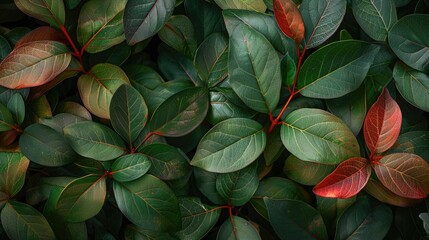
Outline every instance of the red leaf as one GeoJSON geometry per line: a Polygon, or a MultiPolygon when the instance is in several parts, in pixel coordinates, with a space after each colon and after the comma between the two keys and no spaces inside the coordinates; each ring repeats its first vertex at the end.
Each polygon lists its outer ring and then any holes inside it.
{"type": "Polygon", "coordinates": [[[348,198],[353,196],[357,194],[366,184],[369,178],[371,171],[371,167],[367,159],[359,157],[355,157],[347,160],[338,165],[336,169],[313,188],[313,192],[318,195],[323,197],[336,198],[348,198]]]}
{"type": "Polygon", "coordinates": [[[364,190],[377,199],[382,202],[390,204],[395,206],[406,207],[412,206],[416,205],[422,201],[418,199],[416,199],[404,198],[394,193],[388,189],[378,180],[370,178],[364,189],[364,190]]]}
{"type": "Polygon", "coordinates": [[[391,97],[389,93],[385,88],[375,103],[371,107],[367,114],[364,124],[364,136],[366,144],[372,155],[376,153],[381,153],[389,149],[396,141],[399,135],[402,121],[402,114],[400,109],[397,103],[391,97]]]}
{"type": "Polygon", "coordinates": [[[304,37],[304,25],[301,14],[298,9],[293,0],[273,0],[273,8],[275,17],[278,24],[283,33],[294,40],[297,46],[300,44],[304,37]]]}
{"type": "Polygon", "coordinates": [[[425,198],[429,191],[429,166],[427,162],[417,155],[409,153],[395,153],[383,157],[380,161],[373,165],[376,174],[382,184],[394,193],[405,198],[420,199],[425,198]]]}
{"type": "Polygon", "coordinates": [[[68,43],[62,32],[58,30],[51,27],[46,26],[42,26],[33,30],[20,39],[16,44],[15,47],[16,48],[26,43],[43,40],[50,40],[60,42],[64,44],[68,43]]]}

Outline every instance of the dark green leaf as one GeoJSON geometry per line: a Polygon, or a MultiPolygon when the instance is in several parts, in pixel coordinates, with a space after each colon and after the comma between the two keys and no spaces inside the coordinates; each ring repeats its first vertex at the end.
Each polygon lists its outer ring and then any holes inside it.
{"type": "Polygon", "coordinates": [[[27,169],[29,165],[29,161],[24,155],[20,153],[8,152],[0,152],[0,192],[6,193],[10,197],[14,196],[20,191],[24,184],[27,169]]]}
{"type": "Polygon", "coordinates": [[[78,6],[81,1],[82,0],[64,0],[64,2],[65,6],[69,9],[73,9],[78,6]]]}
{"type": "Polygon", "coordinates": [[[351,205],[355,202],[356,198],[352,197],[344,199],[336,198],[325,198],[318,196],[317,197],[317,209],[320,213],[323,218],[328,230],[328,232],[330,232],[334,229],[335,229],[337,221],[341,214],[351,205]]]}
{"type": "Polygon", "coordinates": [[[378,70],[374,72],[369,72],[364,81],[367,106],[372,106],[372,104],[376,101],[378,97],[381,93],[383,88],[385,88],[391,80],[393,75],[392,71],[388,66],[384,66],[383,68],[378,70]]]}
{"type": "Polygon", "coordinates": [[[207,171],[221,173],[225,173],[237,171],[251,164],[264,150],[266,143],[266,135],[261,125],[254,120],[242,118],[232,118],[219,123],[207,132],[201,140],[198,146],[195,154],[191,162],[191,165],[202,168],[207,171]]]}
{"type": "Polygon", "coordinates": [[[214,0],[218,6],[219,6],[223,9],[239,9],[250,10],[263,13],[265,12],[267,7],[266,6],[263,0],[214,0]]]}
{"type": "Polygon", "coordinates": [[[222,204],[226,203],[225,201],[217,191],[216,188],[216,180],[218,176],[218,174],[206,171],[200,168],[194,168],[194,170],[195,182],[198,189],[208,200],[215,204],[221,205],[222,204]]]}
{"type": "Polygon", "coordinates": [[[237,216],[232,215],[231,218],[226,220],[221,226],[218,232],[216,240],[234,240],[238,239],[255,240],[261,240],[261,238],[257,230],[251,223],[244,219],[238,216],[237,216]]]}
{"type": "Polygon", "coordinates": [[[10,99],[7,105],[7,107],[10,111],[11,112],[16,123],[19,125],[23,123],[25,116],[25,103],[23,98],[19,93],[15,93],[10,99]]]}
{"type": "Polygon", "coordinates": [[[11,130],[14,126],[14,120],[12,114],[6,106],[0,103],[0,132],[11,130]]]}
{"type": "Polygon", "coordinates": [[[2,36],[0,34],[0,63],[12,50],[12,49],[10,45],[6,39],[2,36]]]}
{"type": "Polygon", "coordinates": [[[165,232],[153,231],[149,230],[145,230],[137,226],[130,224],[126,226],[124,236],[125,240],[173,240],[177,240],[177,238],[172,237],[169,233],[165,232]]]}
{"type": "Polygon", "coordinates": [[[89,62],[91,66],[101,63],[108,63],[120,66],[129,58],[132,52],[132,47],[126,44],[126,42],[123,42],[110,48],[104,51],[89,55],[89,62]]]}
{"type": "Polygon", "coordinates": [[[423,225],[425,230],[428,235],[429,233],[429,213],[421,213],[420,215],[419,213],[419,218],[423,221],[423,225]]]}
{"type": "Polygon", "coordinates": [[[72,114],[77,117],[83,119],[88,120],[92,120],[92,117],[90,112],[84,107],[80,104],[75,102],[69,101],[65,101],[67,102],[63,102],[58,105],[55,110],[58,113],[67,113],[72,114]]]}
{"type": "MultiPolygon", "coordinates": [[[[9,198],[8,194],[5,193],[0,191],[0,212],[8,201],[9,199],[9,198]]],[[[0,231],[1,233],[1,229],[0,231]]],[[[1,238],[1,234],[0,236],[1,238]]]]}
{"type": "Polygon", "coordinates": [[[5,87],[0,86],[0,103],[4,105],[7,105],[8,102],[11,97],[16,93],[18,93],[22,95],[23,99],[27,99],[27,98],[29,94],[29,88],[20,89],[18,90],[5,88],[5,87]]]}
{"type": "Polygon", "coordinates": [[[88,119],[83,118],[72,114],[66,113],[61,113],[56,115],[51,118],[44,118],[40,120],[40,123],[49,127],[53,129],[59,133],[63,134],[63,128],[71,124],[83,121],[87,121],[88,119]]]}
{"type": "Polygon", "coordinates": [[[60,28],[60,25],[64,25],[65,21],[65,12],[64,5],[63,1],[53,0],[15,0],[15,4],[20,10],[26,14],[42,21],[46,22],[55,27],[60,28]]]}
{"type": "Polygon", "coordinates": [[[285,149],[285,148],[281,140],[280,133],[280,129],[281,128],[277,127],[267,136],[267,142],[266,147],[264,150],[263,154],[265,162],[265,165],[268,166],[272,165],[278,159],[285,149]]]}
{"type": "Polygon", "coordinates": [[[147,157],[142,154],[138,153],[133,154],[125,155],[115,160],[111,167],[110,173],[114,180],[122,182],[132,181],[142,176],[150,169],[151,165],[151,161],[147,157]]]}
{"type": "Polygon", "coordinates": [[[256,114],[248,108],[244,108],[235,104],[228,96],[225,96],[224,92],[219,91],[219,92],[214,91],[210,91],[210,106],[209,111],[207,117],[207,121],[214,125],[220,122],[229,118],[250,118],[256,114]]]}
{"type": "Polygon", "coordinates": [[[281,63],[281,67],[282,83],[287,86],[290,87],[293,85],[293,82],[296,76],[297,67],[295,61],[291,58],[289,54],[288,53],[282,58],[281,63]]]}
{"type": "Polygon", "coordinates": [[[286,160],[284,166],[283,171],[287,176],[289,178],[299,183],[304,185],[308,185],[312,186],[317,184],[333,171],[335,169],[335,165],[324,164],[315,162],[304,161],[291,154],[286,160]]]}
{"type": "Polygon", "coordinates": [[[411,131],[413,132],[408,132],[400,135],[394,145],[389,149],[388,153],[412,153],[420,156],[429,162],[429,132],[425,131],[411,131]]]}

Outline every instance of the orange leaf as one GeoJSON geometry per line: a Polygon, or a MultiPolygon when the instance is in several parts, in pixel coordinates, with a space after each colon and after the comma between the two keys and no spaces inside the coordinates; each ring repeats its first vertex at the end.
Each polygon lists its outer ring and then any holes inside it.
{"type": "Polygon", "coordinates": [[[279,26],[283,33],[294,40],[298,47],[304,37],[304,24],[300,13],[295,3],[291,0],[274,0],[273,3],[274,15],[279,26]]]}
{"type": "Polygon", "coordinates": [[[46,26],[42,26],[33,30],[20,39],[16,44],[15,47],[16,48],[27,43],[37,41],[44,40],[48,40],[57,41],[66,44],[68,43],[67,40],[61,31],[58,30],[51,27],[46,26]]]}

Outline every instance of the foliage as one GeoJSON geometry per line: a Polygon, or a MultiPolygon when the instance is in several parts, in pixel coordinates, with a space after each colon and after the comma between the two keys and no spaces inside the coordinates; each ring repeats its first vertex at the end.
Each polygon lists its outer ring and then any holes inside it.
{"type": "Polygon", "coordinates": [[[429,235],[429,138],[427,113],[429,109],[429,3],[425,0],[183,0],[0,0],[0,179],[0,239],[330,239],[423,239],[429,235]]]}

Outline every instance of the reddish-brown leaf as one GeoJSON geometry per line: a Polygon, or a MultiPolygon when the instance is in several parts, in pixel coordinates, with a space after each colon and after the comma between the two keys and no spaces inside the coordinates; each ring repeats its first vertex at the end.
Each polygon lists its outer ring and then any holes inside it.
{"type": "Polygon", "coordinates": [[[376,174],[382,184],[394,193],[402,197],[416,199],[424,199],[429,192],[429,166],[427,162],[418,155],[407,153],[394,153],[384,157],[378,162],[373,165],[376,174]]]}
{"type": "Polygon", "coordinates": [[[298,9],[293,0],[273,0],[273,8],[275,17],[278,24],[283,33],[295,41],[296,45],[300,44],[304,37],[304,25],[301,14],[298,9]]]}
{"type": "Polygon", "coordinates": [[[371,171],[371,167],[367,159],[359,157],[355,157],[344,161],[330,174],[326,177],[318,184],[313,188],[313,192],[318,195],[323,197],[336,198],[348,198],[353,196],[357,194],[366,184],[369,178],[371,171]]]}
{"type": "Polygon", "coordinates": [[[60,42],[66,44],[68,43],[67,40],[61,31],[58,30],[48,26],[43,26],[33,30],[20,39],[16,44],[15,47],[16,48],[27,43],[37,41],[44,40],[48,40],[60,42]]]}
{"type": "Polygon", "coordinates": [[[402,121],[402,114],[400,109],[398,105],[395,100],[391,97],[388,91],[385,88],[375,103],[373,104],[368,112],[364,122],[364,136],[366,144],[371,153],[372,154],[377,153],[381,153],[389,149],[396,141],[399,135],[402,121]]]}

